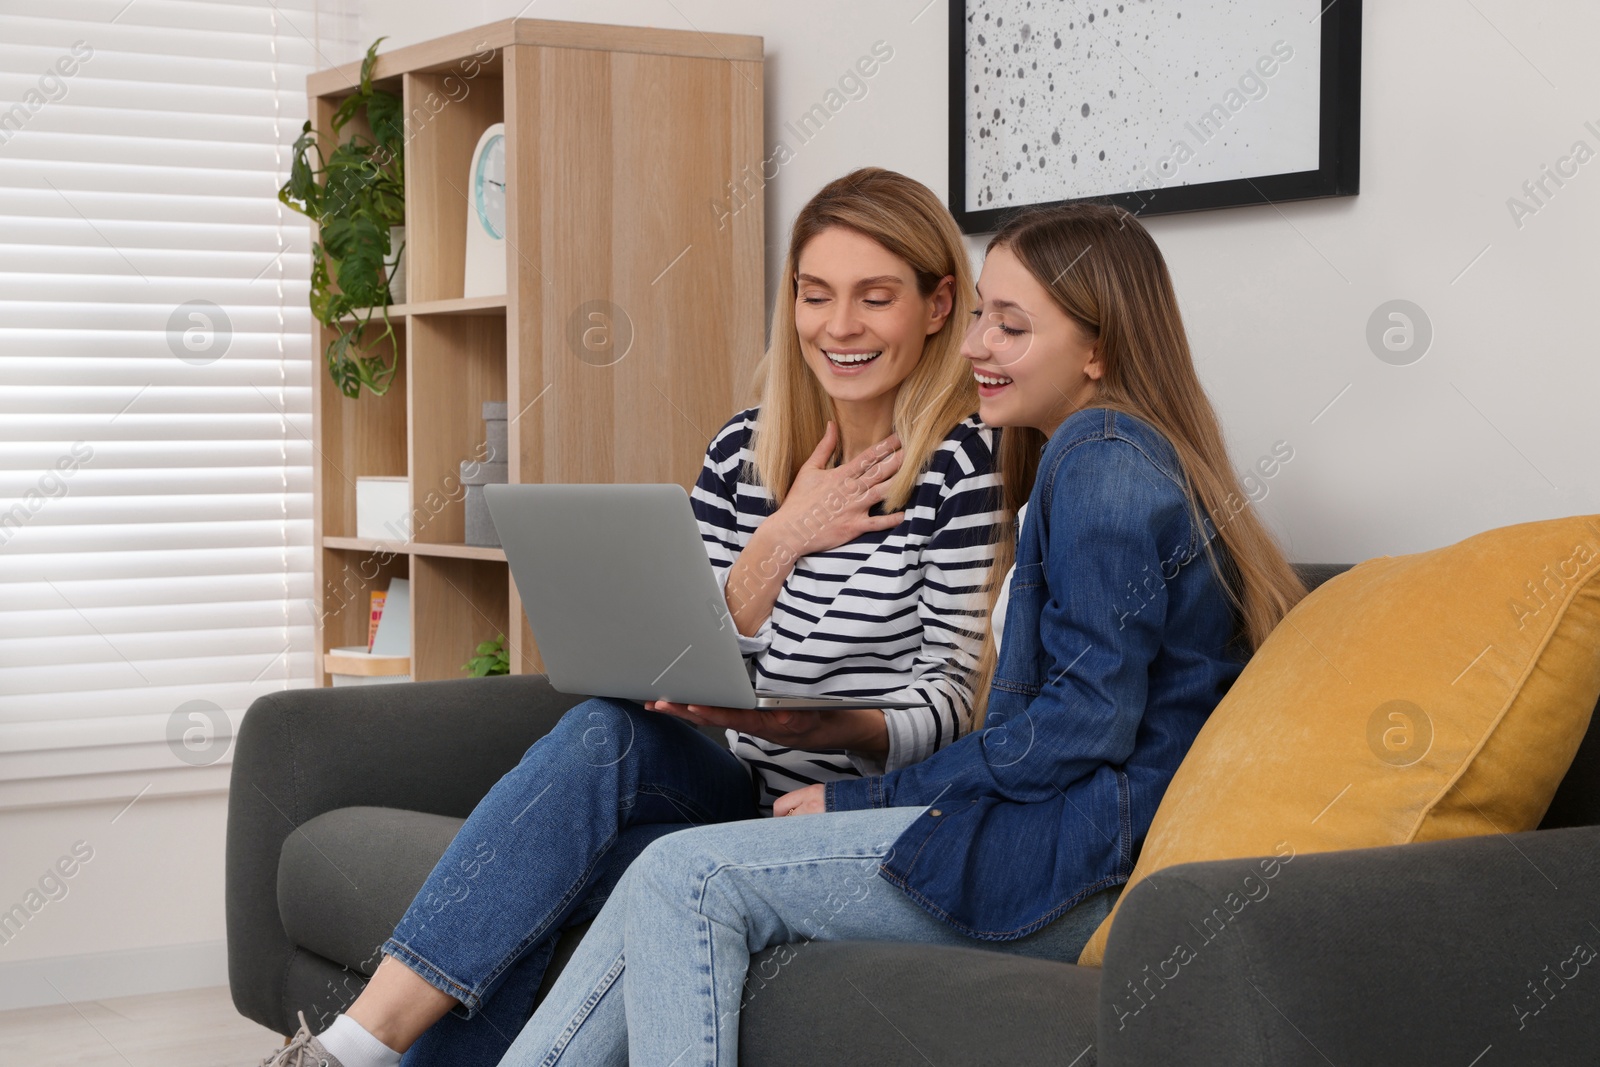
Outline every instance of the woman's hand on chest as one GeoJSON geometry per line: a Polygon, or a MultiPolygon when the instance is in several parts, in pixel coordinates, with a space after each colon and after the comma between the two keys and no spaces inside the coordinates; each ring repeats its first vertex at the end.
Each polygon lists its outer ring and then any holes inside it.
{"type": "Polygon", "coordinates": [[[826,466],[838,445],[838,426],[831,421],[820,443],[798,472],[780,508],[758,530],[770,527],[795,558],[834,549],[870,532],[893,529],[904,519],[903,511],[873,516],[869,511],[885,499],[889,483],[902,465],[904,455],[898,435],[893,434],[835,467],[826,466]]]}
{"type": "Polygon", "coordinates": [[[869,510],[884,499],[889,479],[899,470],[904,456],[897,436],[893,434],[838,468],[825,468],[836,446],[838,430],[831,422],[824,437],[797,475],[781,507],[757,526],[730,568],[724,595],[738,633],[753,637],[772,612],[785,583],[802,557],[834,549],[870,532],[891,530],[904,520],[904,512],[873,516],[869,510]]]}

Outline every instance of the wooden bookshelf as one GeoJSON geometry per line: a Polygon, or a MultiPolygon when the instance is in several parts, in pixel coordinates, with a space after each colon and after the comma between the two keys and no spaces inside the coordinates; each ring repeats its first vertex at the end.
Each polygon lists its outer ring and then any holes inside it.
{"type": "MultiPolygon", "coordinates": [[[[376,83],[403,96],[406,112],[407,300],[389,307],[398,369],[386,396],[347,399],[330,382],[320,357],[328,332],[318,330],[314,398],[317,685],[330,684],[321,658],[328,648],[367,641],[367,594],[399,576],[411,579],[412,676],[418,680],[456,678],[479,642],[506,632],[513,673],[543,669],[501,549],[466,545],[458,465],[481,446],[483,401],[508,402],[511,482],[672,482],[692,486],[709,436],[747,399],[748,378],[763,346],[763,220],[759,196],[741,192],[742,210],[728,213],[730,185],[761,168],[763,55],[761,38],[514,18],[383,54],[373,69],[376,83]],[[484,127],[504,121],[507,147],[507,294],[463,297],[469,158],[484,127]],[[355,537],[355,479],[375,475],[408,477],[414,504],[411,541],[392,543],[355,537]],[[574,345],[574,323],[598,303],[620,311],[632,345],[620,359],[598,358],[574,345]]],[[[309,76],[310,111],[320,131],[358,80],[358,62],[309,76]]]]}

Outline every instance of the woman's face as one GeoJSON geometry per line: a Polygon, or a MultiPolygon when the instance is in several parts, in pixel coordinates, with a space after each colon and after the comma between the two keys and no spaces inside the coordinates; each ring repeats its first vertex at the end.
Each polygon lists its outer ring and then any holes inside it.
{"type": "Polygon", "coordinates": [[[1105,364],[1079,325],[1061,309],[1044,287],[1009,249],[1000,245],[987,254],[978,285],[980,304],[963,339],[962,355],[971,362],[980,397],[980,417],[991,426],[1033,426],[1048,435],[1068,416],[1094,395],[1105,364]]]}
{"type": "Polygon", "coordinates": [[[920,361],[926,338],[939,330],[952,311],[953,277],[945,277],[928,297],[920,295],[912,267],[870,238],[850,229],[832,227],[817,234],[802,247],[797,263],[795,320],[797,333],[806,362],[834,402],[868,402],[892,395],[920,361]]]}

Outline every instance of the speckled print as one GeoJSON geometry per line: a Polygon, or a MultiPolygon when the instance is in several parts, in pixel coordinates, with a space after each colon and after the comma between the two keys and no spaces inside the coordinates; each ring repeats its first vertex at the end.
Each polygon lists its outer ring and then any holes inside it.
{"type": "Polygon", "coordinates": [[[979,210],[1317,169],[1320,68],[1319,0],[1123,0],[1119,3],[1036,0],[966,0],[966,209],[979,210]]]}

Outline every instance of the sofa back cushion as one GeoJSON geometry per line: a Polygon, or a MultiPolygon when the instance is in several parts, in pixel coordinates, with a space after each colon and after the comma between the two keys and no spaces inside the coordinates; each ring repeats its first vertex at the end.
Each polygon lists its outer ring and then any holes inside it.
{"type": "MultiPolygon", "coordinates": [[[[1162,799],[1129,885],[1175,863],[1231,858],[1266,857],[1531,830],[1540,824],[1587,731],[1600,691],[1600,516],[1584,516],[1501,527],[1435,551],[1367,560],[1315,589],[1268,637],[1203,728],[1162,799]]],[[[1088,943],[1079,963],[1099,965],[1115,912],[1088,943]]]]}

